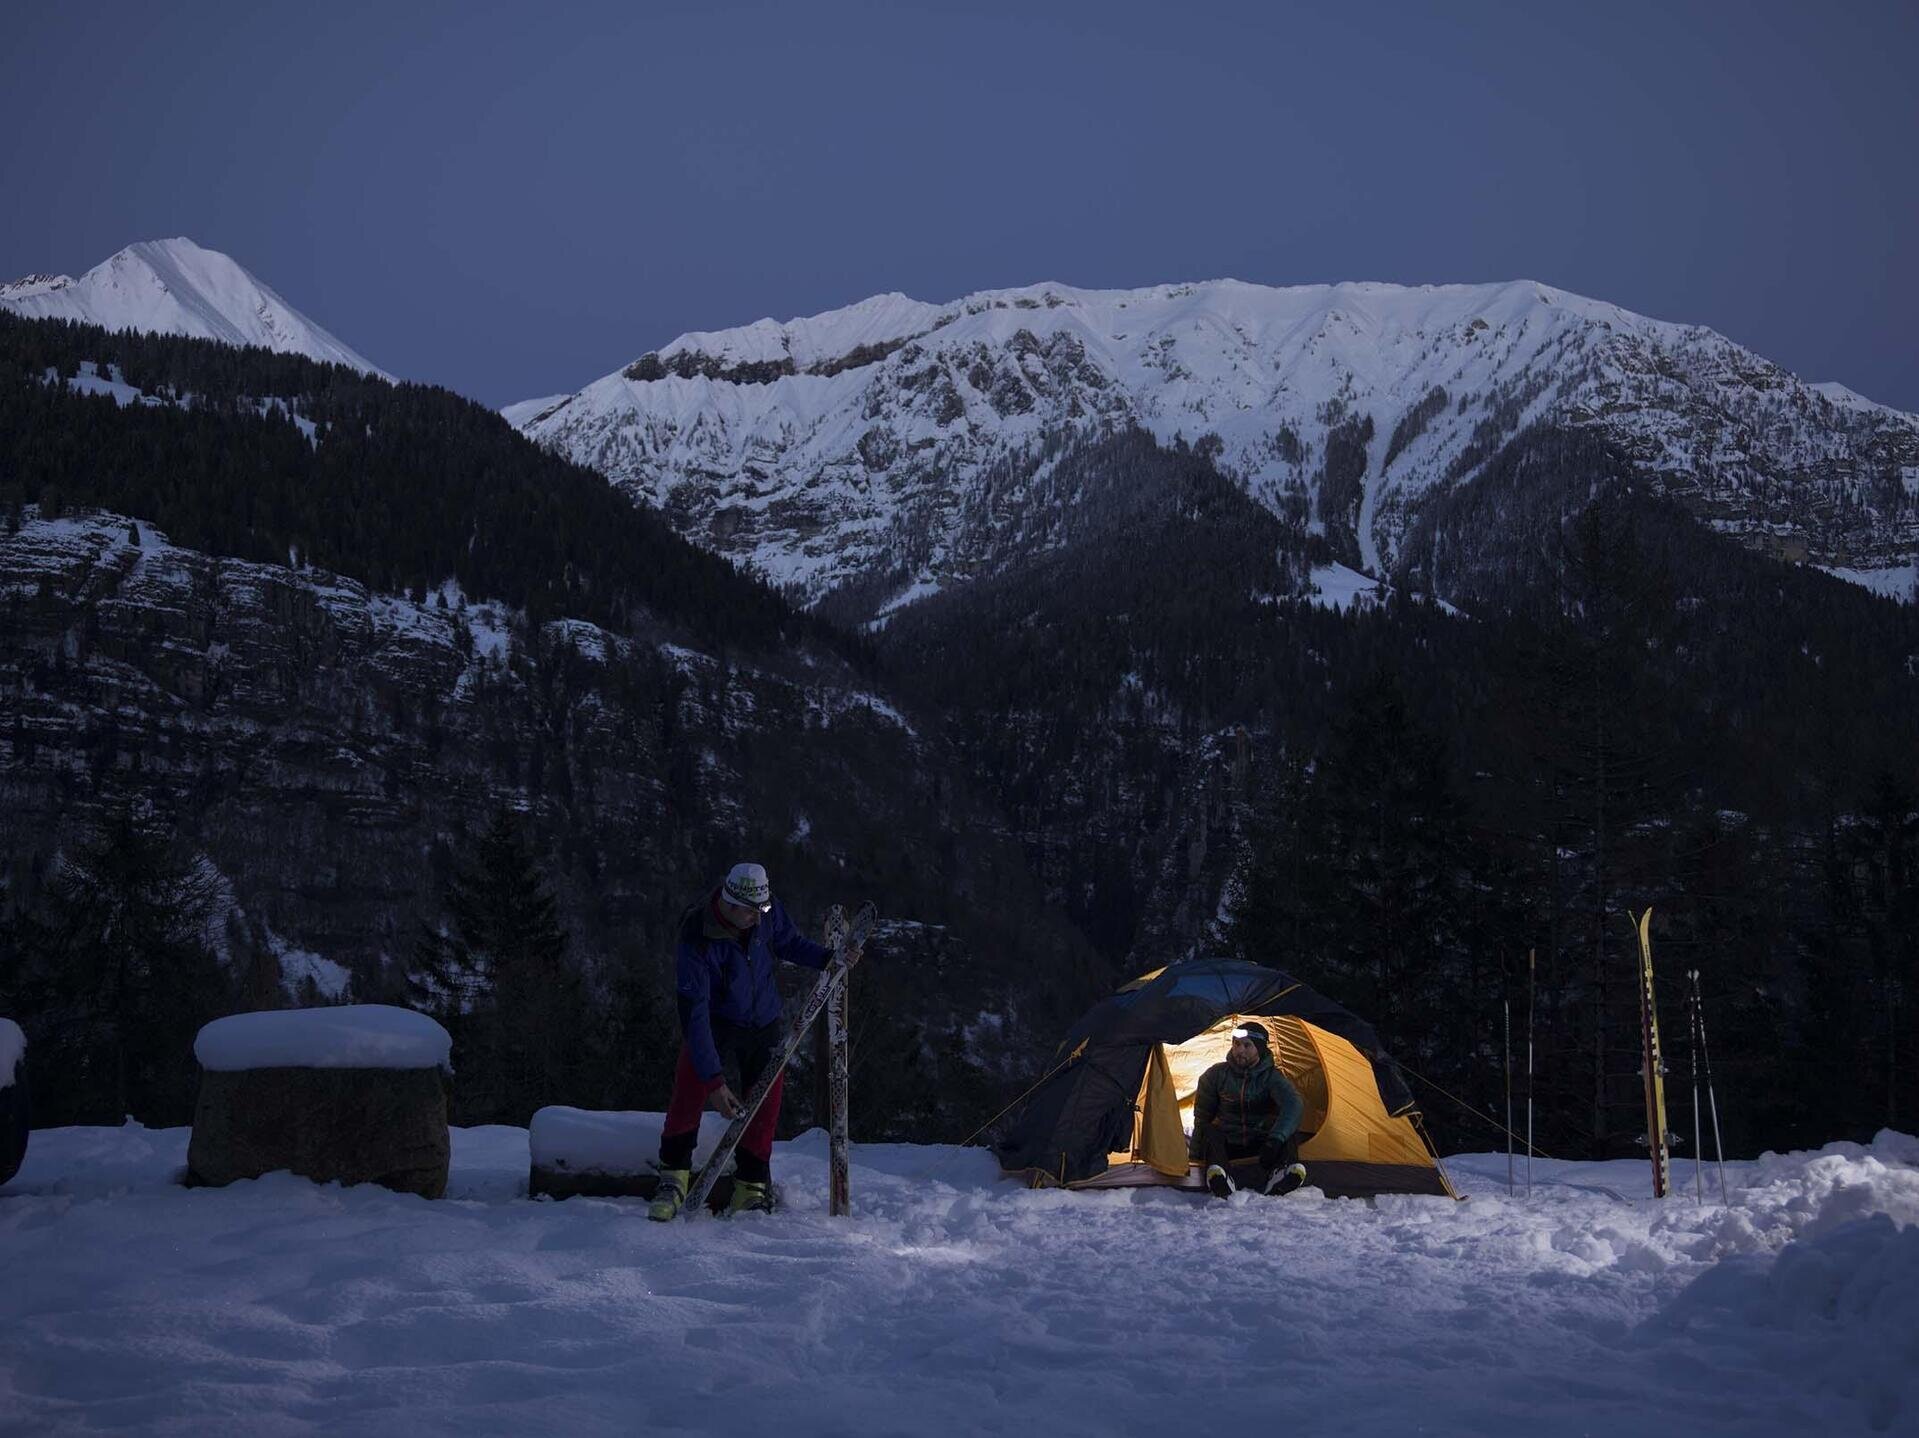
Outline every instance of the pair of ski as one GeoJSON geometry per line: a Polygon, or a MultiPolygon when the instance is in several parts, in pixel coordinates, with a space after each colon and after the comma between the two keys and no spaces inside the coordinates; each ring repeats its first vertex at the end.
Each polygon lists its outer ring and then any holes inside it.
{"type": "Polygon", "coordinates": [[[863,904],[849,923],[840,905],[829,911],[826,929],[832,955],[793,1018],[782,1041],[734,1115],[715,1150],[694,1179],[681,1210],[688,1219],[700,1212],[737,1148],[747,1128],[822,1011],[827,1014],[832,1053],[829,1078],[831,1101],[829,1150],[831,1174],[830,1212],[837,1217],[848,1213],[847,1072],[847,976],[858,961],[877,921],[876,907],[870,902],[863,904]]]}

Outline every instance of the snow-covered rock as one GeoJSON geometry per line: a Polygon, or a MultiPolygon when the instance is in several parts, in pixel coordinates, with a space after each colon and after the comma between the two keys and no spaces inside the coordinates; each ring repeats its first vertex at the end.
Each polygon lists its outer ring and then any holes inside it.
{"type": "Polygon", "coordinates": [[[660,1138],[660,1115],[640,1112],[587,1110],[559,1105],[541,1108],[533,1115],[528,1129],[531,1161],[537,1167],[570,1170],[577,1173],[631,1174],[647,1171],[660,1138]]]}
{"type": "Polygon", "coordinates": [[[566,1106],[547,1106],[534,1112],[527,1131],[530,1157],[529,1194],[556,1197],[652,1197],[657,1189],[657,1173],[653,1160],[660,1143],[662,1116],[643,1112],[585,1110],[566,1106]]]}
{"type": "Polygon", "coordinates": [[[0,1089],[12,1085],[26,1052],[26,1038],[18,1024],[7,1018],[0,1018],[0,1089]]]}
{"type": "Polygon", "coordinates": [[[506,411],[530,437],[600,471],[702,543],[814,602],[848,581],[884,576],[892,586],[871,608],[1004,563],[995,535],[1020,531],[1018,505],[1052,445],[1075,433],[1137,424],[1164,441],[1201,445],[1259,500],[1325,531],[1349,566],[1380,578],[1404,562],[1421,507],[1480,476],[1508,439],[1535,422],[1595,432],[1718,527],[1786,556],[1870,569],[1909,562],[1919,538],[1919,463],[1919,418],[1863,401],[1841,387],[1809,385],[1708,329],[1656,320],[1536,282],[1411,287],[1356,283],[1281,288],[1223,281],[1103,292],[1053,284],[977,293],[943,306],[887,294],[818,316],[683,336],[569,397],[547,397],[506,411]],[[1005,517],[999,527],[976,522],[988,503],[1005,517]]]}
{"type": "Polygon", "coordinates": [[[322,362],[339,363],[382,378],[391,377],[293,307],[230,257],[182,237],[132,244],[76,279],[66,275],[35,275],[0,285],[0,307],[29,318],[69,319],[116,330],[177,334],[307,356],[322,362]]]}
{"type": "Polygon", "coordinates": [[[204,1070],[235,1071],[280,1067],[408,1069],[448,1068],[451,1043],[447,1030],[427,1015],[393,1006],[368,1004],[232,1014],[203,1026],[195,1041],[194,1053],[204,1070]]]}
{"type": "Polygon", "coordinates": [[[16,1023],[0,1017],[0,1185],[8,1182],[19,1169],[28,1146],[30,1117],[28,1097],[23,1068],[26,1046],[25,1035],[16,1023]]]}
{"type": "Polygon", "coordinates": [[[193,1047],[202,1069],[188,1158],[188,1181],[194,1185],[219,1186],[284,1170],[317,1182],[372,1183],[433,1199],[445,1194],[450,1157],[445,1076],[452,1046],[446,1030],[424,1014],[381,1004],[234,1014],[204,1026],[193,1047]]]}

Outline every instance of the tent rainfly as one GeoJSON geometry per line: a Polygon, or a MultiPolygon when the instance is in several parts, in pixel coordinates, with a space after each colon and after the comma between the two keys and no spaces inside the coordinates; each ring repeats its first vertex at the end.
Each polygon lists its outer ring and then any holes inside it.
{"type": "Polygon", "coordinates": [[[1251,1020],[1267,1028],[1274,1058],[1304,1099],[1300,1152],[1312,1185],[1331,1197],[1411,1192],[1456,1197],[1422,1130],[1413,1097],[1370,1025],[1282,972],[1237,960],[1200,959],[1180,962],[1137,978],[1085,1014],[1059,1046],[1053,1065],[995,1151],[1004,1172],[1025,1174],[1032,1185],[1083,1188],[1154,1184],[1198,1188],[1203,1180],[1186,1155],[1194,1095],[1201,1073],[1226,1056],[1232,1027],[1251,1020]]]}

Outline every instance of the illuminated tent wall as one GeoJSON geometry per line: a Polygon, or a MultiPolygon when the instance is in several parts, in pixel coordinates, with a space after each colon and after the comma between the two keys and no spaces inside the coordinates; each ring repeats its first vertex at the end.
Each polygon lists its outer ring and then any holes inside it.
{"type": "Polygon", "coordinates": [[[1282,972],[1234,960],[1207,959],[1178,963],[1135,980],[1088,1012],[1063,1040],[1048,1074],[995,1150],[1003,1170],[1024,1174],[1037,1186],[1096,1187],[1154,1183],[1198,1187],[1201,1180],[1186,1159],[1194,1090],[1204,1069],[1226,1057],[1231,1028],[1250,1019],[1268,1029],[1274,1062],[1287,1073],[1304,1099],[1300,1152],[1312,1184],[1331,1196],[1363,1196],[1391,1192],[1454,1195],[1420,1128],[1412,1095],[1370,1025],[1282,972]]]}

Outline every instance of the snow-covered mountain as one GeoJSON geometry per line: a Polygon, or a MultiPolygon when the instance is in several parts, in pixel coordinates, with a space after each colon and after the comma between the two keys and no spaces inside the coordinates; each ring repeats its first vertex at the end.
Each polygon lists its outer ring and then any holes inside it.
{"type": "Polygon", "coordinates": [[[30,318],[64,318],[110,329],[176,334],[303,355],[319,361],[342,364],[382,378],[392,378],[300,312],[234,260],[183,237],[132,244],[76,279],[66,275],[32,275],[0,286],[0,307],[30,318]]]}
{"type": "Polygon", "coordinates": [[[932,591],[1013,557],[995,550],[995,535],[1019,533],[1037,469],[1072,434],[1131,425],[1214,452],[1218,465],[1270,508],[1325,532],[1339,558],[1379,575],[1404,567],[1421,512],[1482,474],[1511,438],[1535,423],[1600,433],[1633,466],[1724,530],[1779,554],[1870,574],[1908,564],[1919,539],[1919,418],[1867,402],[1839,386],[1812,386],[1708,329],[1650,319],[1535,282],[1415,287],[1359,283],[1281,288],[1223,281],[1099,292],[1052,284],[980,293],[940,306],[891,293],[810,318],[684,336],[575,394],[509,407],[508,417],[534,439],[598,469],[634,496],[660,508],[689,536],[815,602],[847,582],[884,579],[874,610],[932,591]]]}

